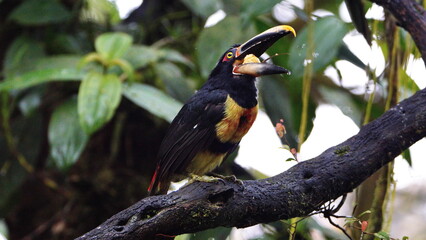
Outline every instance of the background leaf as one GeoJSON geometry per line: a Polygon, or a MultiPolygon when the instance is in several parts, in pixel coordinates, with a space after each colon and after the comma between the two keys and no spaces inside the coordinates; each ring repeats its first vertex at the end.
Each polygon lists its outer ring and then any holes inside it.
{"type": "Polygon", "coordinates": [[[65,171],[76,162],[84,148],[88,140],[88,135],[84,132],[79,123],[77,107],[77,98],[72,98],[56,108],[51,117],[48,130],[48,136],[50,147],[50,154],[54,163],[60,170],[65,171]]]}
{"type": "Polygon", "coordinates": [[[154,66],[157,75],[162,81],[168,94],[169,94],[174,98],[184,103],[194,92],[189,86],[180,69],[175,64],[168,62],[164,63],[159,63],[154,66]]]}
{"type": "Polygon", "coordinates": [[[243,25],[246,25],[250,19],[270,11],[275,5],[281,2],[281,0],[265,0],[261,1],[255,0],[245,0],[241,2],[241,16],[243,25]]]}
{"type": "Polygon", "coordinates": [[[158,61],[160,57],[157,49],[156,48],[142,45],[134,45],[129,48],[129,49],[123,58],[129,62],[131,63],[134,68],[141,68],[147,66],[147,65],[158,61]]]}
{"type": "Polygon", "coordinates": [[[346,60],[349,62],[362,69],[365,70],[367,66],[351,51],[345,43],[342,43],[338,50],[337,57],[342,60],[346,60]]]}
{"type": "Polygon", "coordinates": [[[44,47],[42,43],[38,41],[25,36],[20,37],[16,38],[8,49],[4,61],[4,69],[3,69],[6,79],[29,71],[34,70],[34,66],[37,64],[37,60],[45,56],[45,52],[44,47]]]}
{"type": "Polygon", "coordinates": [[[59,1],[51,0],[30,0],[26,1],[23,1],[19,7],[14,9],[14,11],[10,14],[9,19],[13,20],[23,25],[34,26],[54,23],[58,23],[63,22],[68,20],[71,16],[69,12],[59,1]]]}
{"type": "Polygon", "coordinates": [[[133,83],[129,84],[125,83],[123,89],[123,95],[130,100],[139,106],[145,109],[151,113],[170,122],[172,121],[179,111],[183,105],[180,103],[156,88],[149,85],[138,83],[133,83]]]}
{"type": "Polygon", "coordinates": [[[4,82],[0,82],[0,91],[4,91],[20,89],[30,87],[35,85],[44,83],[52,81],[73,81],[82,79],[84,75],[84,71],[73,68],[69,68],[67,69],[48,69],[38,70],[26,73],[19,76],[14,77],[5,79],[4,82]]]}
{"type": "Polygon", "coordinates": [[[111,33],[105,33],[96,38],[95,45],[96,50],[104,59],[111,60],[115,58],[119,58],[123,56],[127,52],[131,45],[133,40],[131,36],[124,33],[115,32],[111,33]]]}
{"type": "Polygon", "coordinates": [[[95,72],[91,72],[85,76],[81,83],[78,95],[78,112],[80,123],[85,132],[90,135],[101,127],[112,118],[119,103],[120,104],[122,84],[117,76],[111,74],[105,75],[95,72]]]}
{"type": "Polygon", "coordinates": [[[208,18],[210,16],[214,13],[222,8],[222,2],[217,0],[205,0],[201,1],[197,0],[181,0],[193,13],[204,18],[208,18]]]}
{"type": "MultiPolygon", "coordinates": [[[[346,26],[341,20],[334,17],[326,17],[309,24],[314,24],[314,53],[313,68],[314,72],[327,66],[337,55],[339,48],[343,41],[342,40],[348,31],[346,26]],[[334,36],[332,37],[326,37],[328,36],[334,36]]],[[[307,44],[307,32],[309,28],[305,27],[298,35],[290,48],[290,51],[288,63],[292,73],[292,77],[297,78],[302,76],[303,74],[305,64],[307,44]]]]}

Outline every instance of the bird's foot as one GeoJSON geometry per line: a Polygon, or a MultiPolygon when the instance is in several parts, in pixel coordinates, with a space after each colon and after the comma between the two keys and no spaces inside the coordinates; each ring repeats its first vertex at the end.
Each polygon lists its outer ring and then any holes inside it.
{"type": "Polygon", "coordinates": [[[237,179],[235,175],[225,176],[215,173],[209,173],[210,176],[220,179],[227,181],[228,181],[239,184],[239,185],[243,185],[243,181],[242,181],[238,179],[237,179]]]}
{"type": "Polygon", "coordinates": [[[224,182],[224,179],[219,177],[214,176],[210,176],[202,175],[203,176],[193,174],[189,174],[189,179],[187,184],[185,185],[188,185],[195,182],[224,182]]]}
{"type": "Polygon", "coordinates": [[[235,177],[234,175],[228,176],[224,176],[219,174],[213,173],[209,173],[209,175],[205,175],[201,176],[193,174],[189,174],[189,179],[187,183],[184,185],[188,185],[195,182],[212,182],[210,183],[216,182],[220,182],[226,185],[226,181],[235,183],[241,186],[243,186],[243,182],[235,177]]]}

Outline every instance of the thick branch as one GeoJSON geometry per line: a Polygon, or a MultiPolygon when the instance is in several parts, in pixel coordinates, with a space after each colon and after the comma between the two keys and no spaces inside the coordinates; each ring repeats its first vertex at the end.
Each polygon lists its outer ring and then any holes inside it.
{"type": "Polygon", "coordinates": [[[373,2],[378,4],[382,6],[391,12],[395,17],[398,21],[398,25],[399,25],[409,32],[414,41],[422,55],[422,58],[426,65],[426,12],[424,8],[418,3],[414,0],[370,0],[373,2]]]}
{"type": "Polygon", "coordinates": [[[392,108],[379,118],[363,127],[358,134],[338,145],[327,150],[316,158],[300,163],[285,172],[271,178],[254,181],[244,181],[243,185],[233,182],[221,182],[213,183],[197,182],[167,195],[149,197],[142,200],[112,217],[97,228],[82,236],[77,240],[112,239],[152,239],[155,234],[175,235],[192,232],[220,226],[233,227],[246,227],[259,223],[263,223],[300,216],[304,216],[317,209],[326,202],[336,198],[345,193],[350,192],[368,177],[417,141],[426,136],[426,88],[392,108]]]}

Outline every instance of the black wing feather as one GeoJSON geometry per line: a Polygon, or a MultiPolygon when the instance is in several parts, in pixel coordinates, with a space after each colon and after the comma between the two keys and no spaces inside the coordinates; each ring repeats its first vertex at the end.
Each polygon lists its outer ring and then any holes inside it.
{"type": "Polygon", "coordinates": [[[216,134],[215,126],[224,117],[224,104],[227,97],[227,93],[220,90],[206,92],[201,90],[196,94],[186,103],[172,122],[166,135],[160,147],[158,158],[159,174],[159,182],[170,181],[174,174],[182,174],[196,154],[201,151],[206,150],[215,138],[216,134]]]}

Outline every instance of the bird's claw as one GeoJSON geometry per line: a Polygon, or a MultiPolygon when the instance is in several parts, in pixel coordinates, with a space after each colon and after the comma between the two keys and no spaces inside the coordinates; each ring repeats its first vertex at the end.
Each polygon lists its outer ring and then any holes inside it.
{"type": "Polygon", "coordinates": [[[229,176],[225,176],[218,174],[214,173],[210,173],[209,176],[204,175],[202,176],[191,174],[189,175],[189,179],[185,186],[198,181],[199,182],[209,182],[211,183],[216,182],[220,182],[224,184],[222,185],[226,185],[226,182],[230,182],[238,184],[241,188],[242,186],[242,190],[244,190],[244,182],[236,178],[237,177],[233,175],[229,176]]]}

